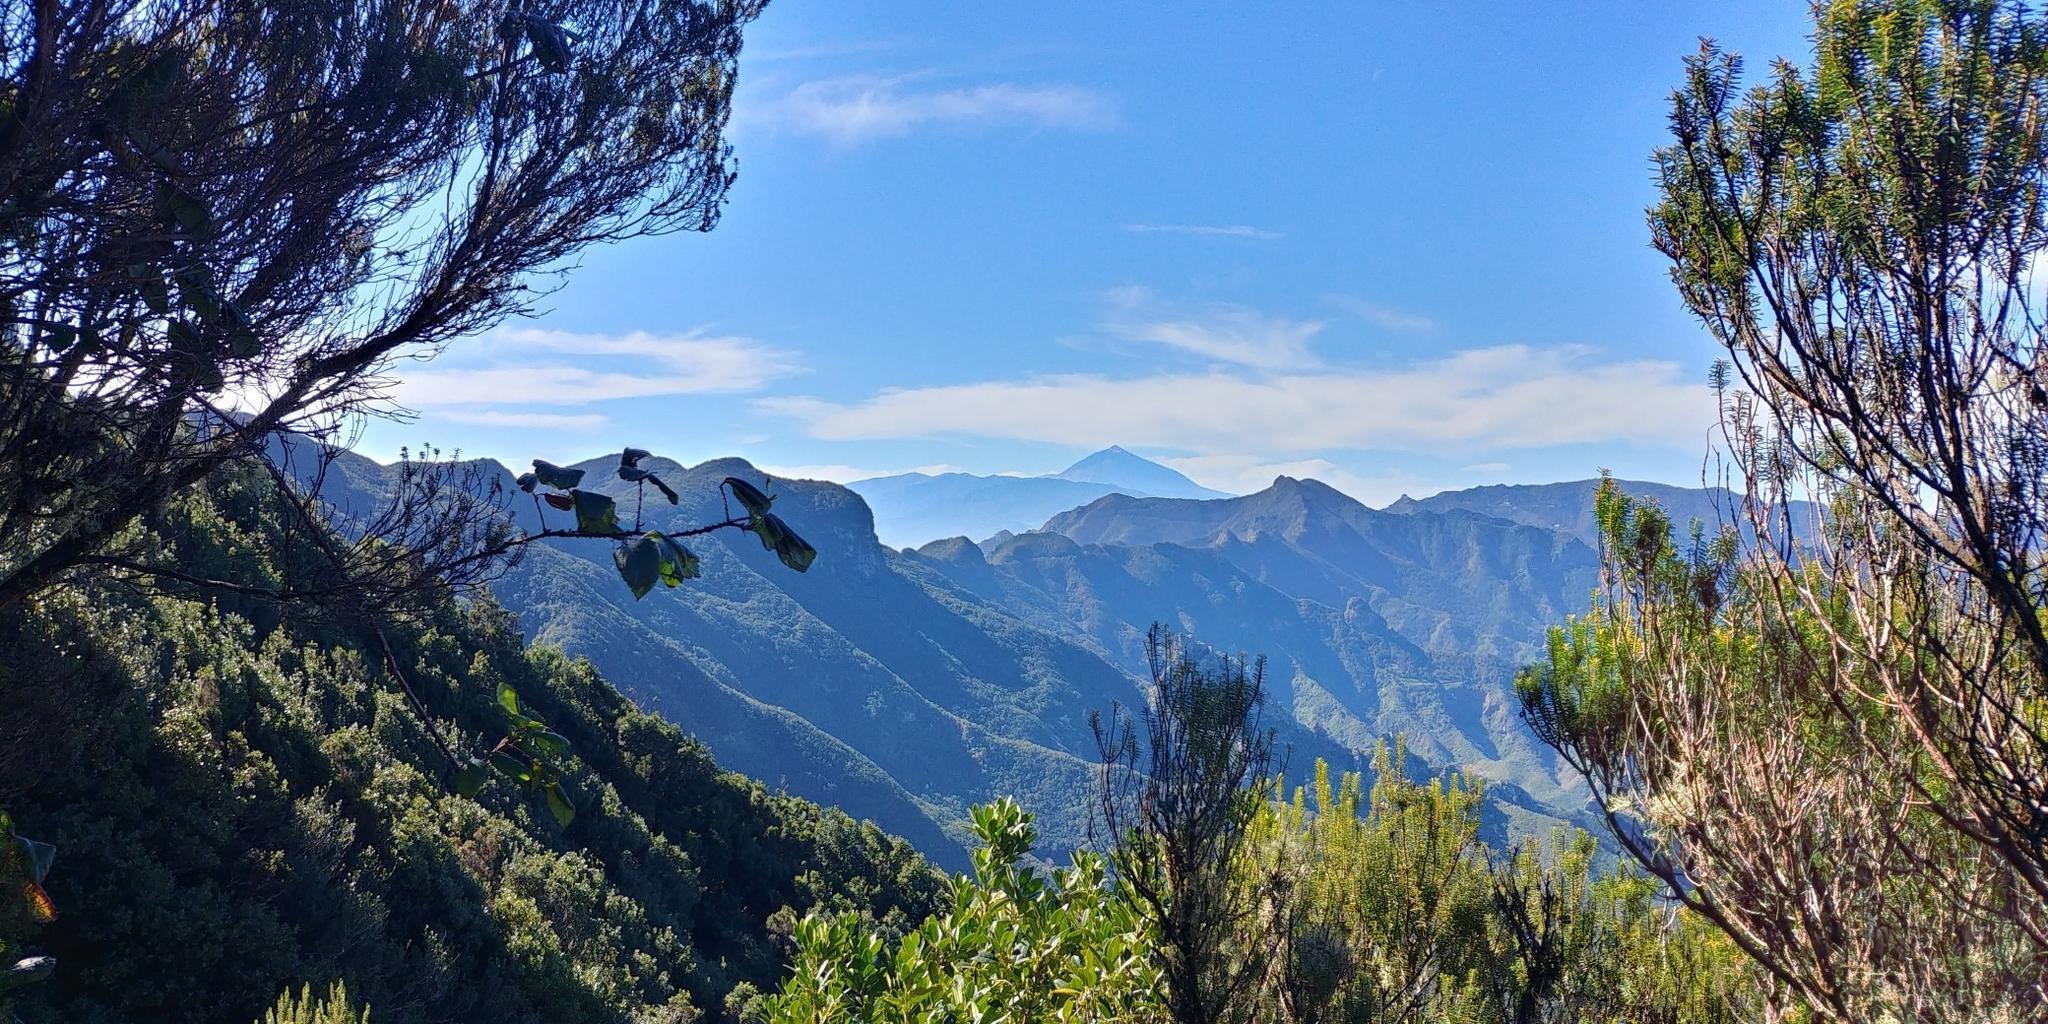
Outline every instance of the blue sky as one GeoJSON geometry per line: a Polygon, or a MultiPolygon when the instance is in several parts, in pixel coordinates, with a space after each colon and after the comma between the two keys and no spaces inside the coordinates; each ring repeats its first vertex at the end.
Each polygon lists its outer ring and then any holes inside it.
{"type": "Polygon", "coordinates": [[[1623,476],[1695,484],[1712,436],[1704,379],[1716,349],[1676,301],[1642,223],[1669,92],[1702,34],[1762,65],[1808,51],[1803,3],[1414,4],[1113,4],[807,3],[781,0],[748,32],[731,134],[741,175],[717,230],[590,250],[544,316],[459,343],[433,362],[403,364],[393,397],[418,417],[370,425],[361,447],[379,458],[421,441],[512,462],[579,459],[632,444],[687,462],[738,454],[778,473],[839,479],[939,466],[981,473],[1055,471],[1091,450],[1119,443],[1221,489],[1253,491],[1280,473],[1321,478],[1372,504],[1471,484],[1584,478],[1607,466],[1623,476]]]}

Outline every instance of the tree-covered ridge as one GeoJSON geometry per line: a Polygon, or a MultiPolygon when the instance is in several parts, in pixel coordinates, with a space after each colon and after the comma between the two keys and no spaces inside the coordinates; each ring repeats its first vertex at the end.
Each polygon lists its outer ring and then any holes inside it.
{"type": "MultiPolygon", "coordinates": [[[[0,798],[23,833],[58,845],[62,856],[46,882],[59,916],[32,936],[15,927],[7,942],[54,953],[62,967],[49,982],[21,989],[14,1008],[24,1021],[255,1020],[281,989],[338,980],[381,1021],[687,1020],[718,1011],[736,983],[771,984],[782,966],[771,923],[815,908],[854,913],[893,933],[921,921],[937,904],[942,882],[902,840],[719,769],[700,745],[621,696],[586,663],[523,644],[511,616],[487,600],[434,603],[384,625],[398,660],[439,729],[461,749],[485,749],[508,729],[500,684],[570,745],[563,782],[579,811],[565,828],[538,795],[496,776],[471,800],[450,791],[450,767],[357,628],[302,607],[223,595],[203,599],[112,582],[45,596],[0,619],[0,693],[6,694],[0,798]]],[[[207,577],[284,583],[297,560],[267,477],[230,473],[172,503],[142,538],[207,577]]]]}

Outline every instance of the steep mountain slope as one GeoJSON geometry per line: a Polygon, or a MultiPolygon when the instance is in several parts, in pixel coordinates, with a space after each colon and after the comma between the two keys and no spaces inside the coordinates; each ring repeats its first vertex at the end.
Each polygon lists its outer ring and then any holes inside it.
{"type": "MultiPolygon", "coordinates": [[[[703,561],[703,578],[637,602],[617,579],[608,545],[583,543],[537,552],[493,588],[537,638],[590,658],[626,690],[704,740],[724,762],[804,797],[828,801],[912,839],[946,864],[964,864],[958,829],[970,805],[1008,793],[1040,813],[1046,848],[1059,852],[1082,842],[1095,753],[1087,712],[1136,695],[1135,680],[1091,652],[993,606],[898,571],[905,560],[877,543],[868,511],[855,494],[834,484],[776,481],[777,511],[822,552],[808,574],[791,574],[750,535],[727,531],[690,542],[703,561]]],[[[682,496],[682,505],[649,504],[648,526],[666,529],[724,518],[717,485],[725,476],[760,477],[740,460],[715,460],[686,470],[669,462],[650,463],[682,496]]],[[[626,496],[631,487],[611,477],[615,459],[592,461],[586,485],[626,496]]]]}
{"type": "Polygon", "coordinates": [[[1136,455],[1117,445],[1087,456],[1055,476],[1061,479],[1112,484],[1120,493],[1170,498],[1225,498],[1230,494],[1201,486],[1177,471],[1136,455]]]}
{"type": "Polygon", "coordinates": [[[1037,528],[1052,516],[1112,493],[1146,496],[1198,498],[1227,497],[1225,493],[1204,488],[1174,470],[1114,446],[1092,454],[1056,475],[1032,477],[951,473],[936,475],[914,473],[860,480],[848,484],[873,510],[877,533],[884,543],[897,547],[912,546],[951,536],[986,538],[1003,531],[1020,532],[1037,528]]]}
{"type": "Polygon", "coordinates": [[[1518,783],[1543,800],[1572,802],[1572,788],[1552,757],[1515,718],[1510,684],[1515,671],[1537,655],[1548,627],[1584,607],[1598,576],[1594,552],[1572,537],[1471,513],[1400,515],[1372,510],[1320,482],[1282,477],[1264,492],[1218,502],[1110,497],[1052,519],[1046,530],[1071,544],[1026,535],[994,548],[987,557],[1009,586],[1036,593],[1009,595],[1010,604],[1055,609],[1085,630],[1122,629],[1166,611],[1214,643],[1261,649],[1292,669],[1297,715],[1355,746],[1361,737],[1403,732],[1413,750],[1434,763],[1463,765],[1497,781],[1518,783]],[[1155,592],[1174,601],[1172,608],[1126,600],[1103,562],[1179,567],[1179,580],[1155,592]],[[1092,564],[1086,585],[1046,571],[1092,564]],[[1276,614],[1281,600],[1295,604],[1293,624],[1276,614]]]}
{"type": "MultiPolygon", "coordinates": [[[[509,729],[495,687],[509,683],[532,714],[567,739],[571,760],[563,781],[578,810],[566,827],[530,792],[496,777],[473,800],[450,792],[449,767],[354,618],[212,590],[150,597],[118,582],[70,587],[0,618],[0,801],[22,831],[60,850],[47,884],[59,917],[28,940],[58,958],[52,980],[10,993],[24,1022],[253,1021],[284,987],[339,980],[385,1024],[715,1020],[736,984],[772,985],[784,968],[768,921],[784,907],[841,907],[906,927],[942,902],[942,882],[904,841],[719,768],[701,745],[626,699],[587,664],[523,644],[509,615],[492,603],[433,603],[384,622],[397,661],[450,744],[480,753],[509,729]]],[[[222,474],[151,521],[150,545],[177,551],[179,567],[209,578],[294,587],[293,543],[265,476],[222,474]]]]}

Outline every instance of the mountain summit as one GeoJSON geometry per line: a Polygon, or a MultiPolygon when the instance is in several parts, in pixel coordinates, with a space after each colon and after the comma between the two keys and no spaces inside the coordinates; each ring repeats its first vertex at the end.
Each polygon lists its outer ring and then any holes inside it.
{"type": "Polygon", "coordinates": [[[1228,493],[1201,486],[1175,470],[1137,455],[1121,447],[1115,445],[1089,455],[1055,476],[1062,479],[1112,485],[1121,492],[1144,496],[1171,498],[1230,498],[1228,493]]]}
{"type": "Polygon", "coordinates": [[[1230,497],[1226,493],[1202,487],[1180,473],[1115,445],[1088,456],[1059,473],[1045,476],[978,475],[962,473],[931,474],[911,473],[853,481],[846,485],[861,496],[873,510],[876,531],[884,543],[907,548],[958,535],[979,540],[1003,532],[1020,533],[1037,529],[1053,516],[1112,494],[1148,497],[1204,499],[1230,497]]]}

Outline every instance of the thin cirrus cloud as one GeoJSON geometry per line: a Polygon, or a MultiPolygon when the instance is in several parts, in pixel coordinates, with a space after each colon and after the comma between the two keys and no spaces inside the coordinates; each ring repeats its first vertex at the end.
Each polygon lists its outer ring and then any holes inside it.
{"type": "Polygon", "coordinates": [[[686,394],[747,393],[800,371],[791,354],[747,338],[709,335],[703,332],[656,334],[645,332],[609,335],[526,328],[497,330],[426,368],[400,373],[391,397],[403,406],[420,409],[516,403],[521,405],[576,406],[617,399],[686,394]]]}
{"type": "Polygon", "coordinates": [[[1133,233],[1154,234],[1173,234],[1212,237],[1225,237],[1262,240],[1276,240],[1284,236],[1280,233],[1247,225],[1157,224],[1134,223],[1122,225],[1122,230],[1133,233]]]}
{"type": "Polygon", "coordinates": [[[1112,289],[1104,294],[1108,309],[1100,326],[1111,335],[1127,340],[1161,346],[1209,360],[1264,370],[1307,369],[1321,363],[1309,344],[1326,326],[1324,322],[1271,315],[1246,307],[1224,304],[1187,305],[1167,302],[1142,285],[1112,289]]]}
{"type": "Polygon", "coordinates": [[[1715,415],[1711,395],[1671,361],[1599,361],[1592,350],[1575,346],[1544,348],[1513,345],[1474,349],[1396,369],[1332,370],[1247,376],[1224,373],[1163,373],[1129,379],[1082,374],[884,391],[860,402],[836,403],[810,398],[758,399],[758,408],[796,418],[811,437],[826,440],[988,438],[1087,446],[1109,437],[1129,443],[1202,452],[1373,450],[1468,453],[1598,443],[1691,447],[1705,445],[1715,415]]]}
{"type": "Polygon", "coordinates": [[[822,138],[843,147],[907,135],[928,128],[960,129],[1007,125],[1036,129],[1103,131],[1117,126],[1116,108],[1108,97],[1093,90],[1069,84],[1035,85],[999,83],[957,87],[934,87],[921,84],[925,76],[854,75],[804,82],[783,93],[735,112],[743,122],[822,138]]]}
{"type": "Polygon", "coordinates": [[[442,417],[453,422],[483,426],[519,429],[539,429],[587,434],[602,431],[609,423],[609,418],[601,414],[566,414],[494,409],[459,409],[445,412],[442,417]]]}
{"type": "Polygon", "coordinates": [[[1386,330],[1405,333],[1425,333],[1435,331],[1439,326],[1432,317],[1380,303],[1349,296],[1338,296],[1331,299],[1333,303],[1364,320],[1386,330]]]}

